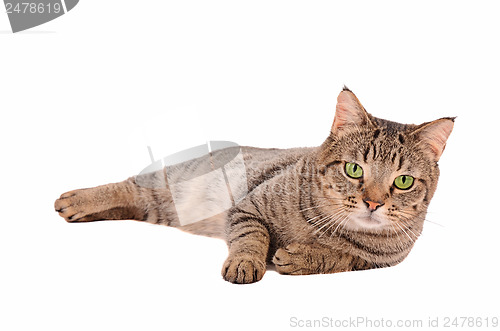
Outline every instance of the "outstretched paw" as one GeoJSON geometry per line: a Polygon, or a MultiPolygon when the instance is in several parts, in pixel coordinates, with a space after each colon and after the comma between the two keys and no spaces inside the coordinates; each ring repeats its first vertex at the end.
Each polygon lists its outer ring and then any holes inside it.
{"type": "Polygon", "coordinates": [[[265,262],[251,256],[252,255],[243,255],[229,256],[225,262],[222,271],[222,275],[225,280],[232,283],[241,284],[247,284],[256,282],[261,280],[266,270],[265,262]]]}
{"type": "Polygon", "coordinates": [[[94,208],[85,189],[81,189],[68,192],[62,194],[60,198],[55,201],[54,207],[61,217],[62,217],[68,222],[83,222],[96,220],[91,216],[94,212],[94,208]]]}

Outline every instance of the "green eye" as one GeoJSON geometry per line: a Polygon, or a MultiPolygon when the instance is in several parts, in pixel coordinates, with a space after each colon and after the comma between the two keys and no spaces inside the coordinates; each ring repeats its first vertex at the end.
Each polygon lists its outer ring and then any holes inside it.
{"type": "Polygon", "coordinates": [[[412,185],[414,181],[414,178],[411,176],[406,175],[402,175],[400,176],[399,176],[395,179],[394,184],[396,187],[402,190],[404,190],[409,189],[412,185]]]}
{"type": "Polygon", "coordinates": [[[346,173],[349,177],[357,179],[363,176],[363,171],[361,167],[358,164],[354,163],[348,163],[350,162],[346,163],[345,168],[346,173]]]}

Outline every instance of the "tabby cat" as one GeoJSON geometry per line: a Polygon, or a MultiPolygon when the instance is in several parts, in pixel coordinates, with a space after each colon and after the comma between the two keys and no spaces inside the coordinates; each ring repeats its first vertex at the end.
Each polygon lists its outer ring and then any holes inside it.
{"type": "MultiPolygon", "coordinates": [[[[201,164],[199,160],[171,166],[143,175],[132,177],[122,182],[64,193],[55,203],[55,210],[69,222],[129,219],[171,226],[196,234],[226,239],[229,255],[222,268],[222,276],[227,281],[240,284],[257,282],[264,276],[266,265],[273,266],[281,274],[300,275],[349,271],[394,266],[406,258],[422,230],[426,212],[437,185],[439,173],[438,162],[454,124],[454,118],[447,117],[417,125],[396,123],[374,117],[365,110],[353,92],[345,86],[337,98],[336,112],[330,134],[321,146],[312,148],[277,149],[263,149],[248,147],[238,147],[245,165],[245,195],[225,211],[195,222],[183,222],[178,215],[198,212],[205,207],[203,199],[217,201],[216,191],[208,185],[203,189],[197,183],[176,188],[176,200],[169,181],[190,176],[201,164]]],[[[222,149],[214,154],[228,152],[222,149]]]]}

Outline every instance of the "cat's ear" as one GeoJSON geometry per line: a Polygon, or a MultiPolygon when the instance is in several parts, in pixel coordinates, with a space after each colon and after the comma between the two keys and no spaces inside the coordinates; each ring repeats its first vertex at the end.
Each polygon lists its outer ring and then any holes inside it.
{"type": "Polygon", "coordinates": [[[339,93],[337,100],[336,111],[334,121],[331,130],[332,134],[342,129],[349,126],[359,126],[368,124],[372,125],[371,121],[368,114],[354,93],[344,86],[343,90],[339,93]]]}
{"type": "Polygon", "coordinates": [[[419,146],[429,153],[432,158],[437,162],[441,156],[445,148],[447,140],[452,131],[454,124],[454,118],[448,117],[447,118],[443,118],[430,122],[425,123],[417,127],[417,129],[411,134],[417,135],[422,142],[419,146]]]}

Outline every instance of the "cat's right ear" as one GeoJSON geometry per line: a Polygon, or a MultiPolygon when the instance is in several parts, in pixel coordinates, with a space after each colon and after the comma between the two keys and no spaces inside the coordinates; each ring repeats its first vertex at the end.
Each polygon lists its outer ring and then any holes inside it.
{"type": "Polygon", "coordinates": [[[354,93],[344,86],[343,90],[339,93],[337,100],[336,111],[334,121],[331,130],[332,133],[336,133],[347,127],[352,126],[360,126],[368,124],[372,124],[368,114],[354,93]]]}

